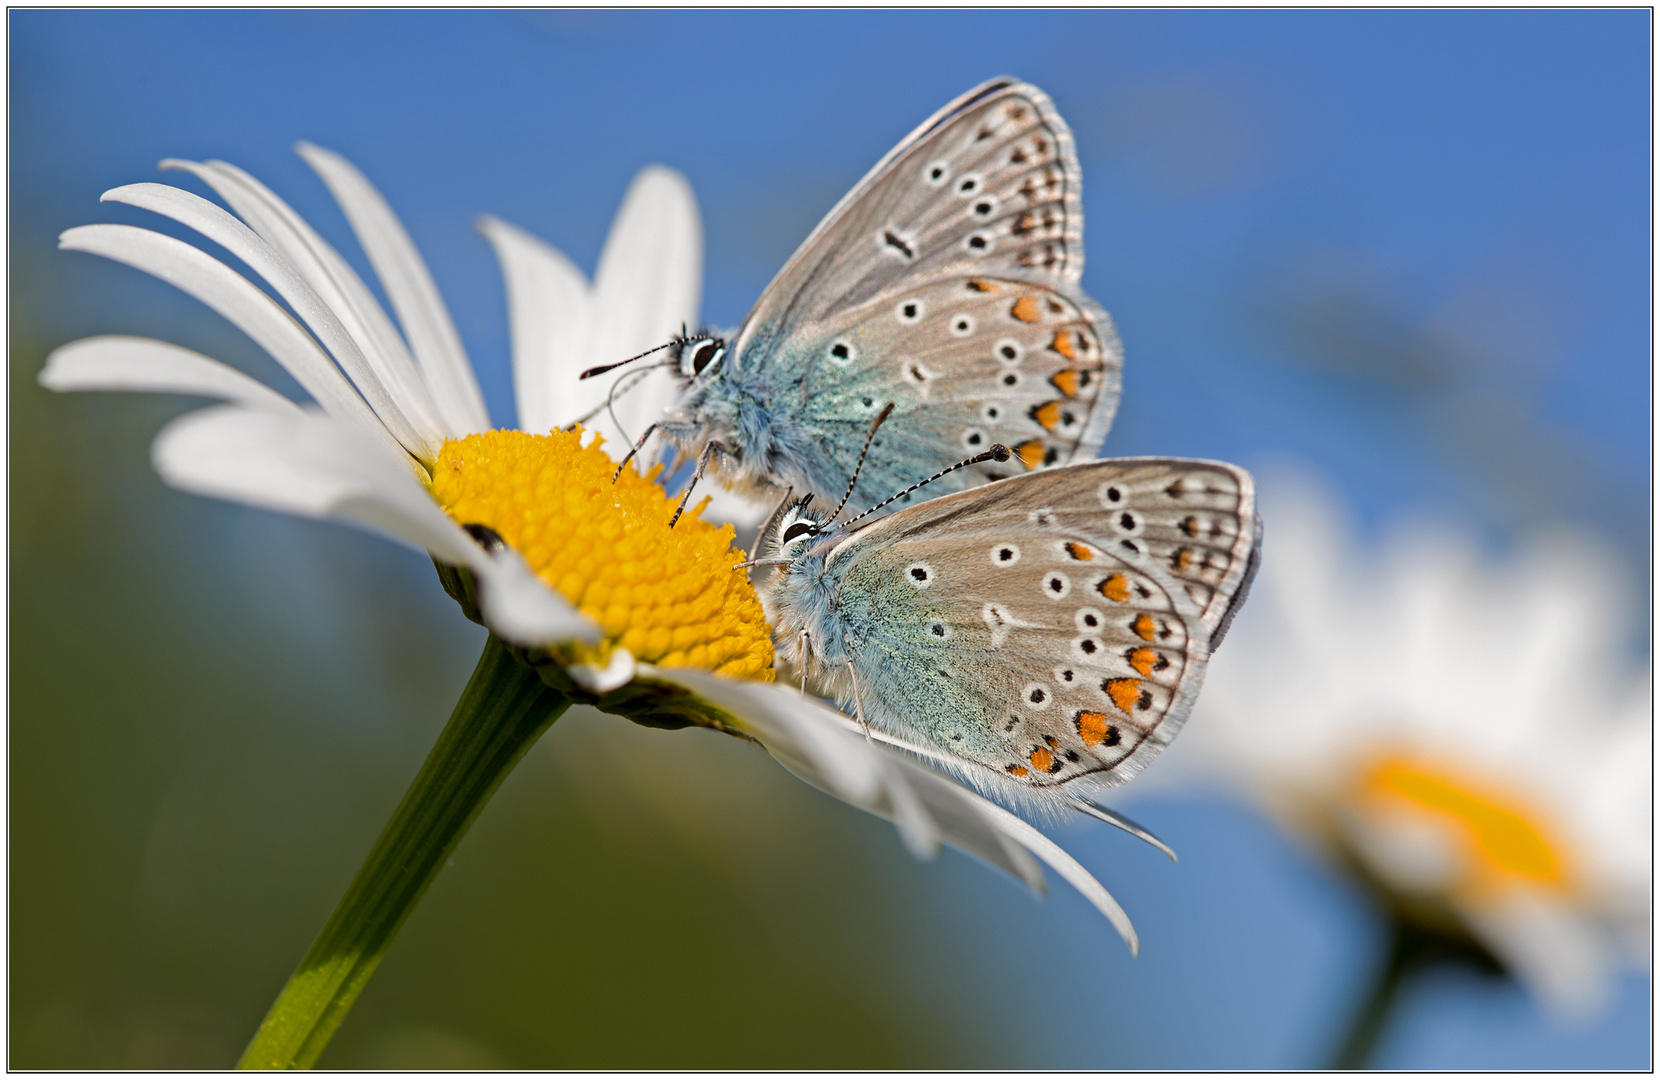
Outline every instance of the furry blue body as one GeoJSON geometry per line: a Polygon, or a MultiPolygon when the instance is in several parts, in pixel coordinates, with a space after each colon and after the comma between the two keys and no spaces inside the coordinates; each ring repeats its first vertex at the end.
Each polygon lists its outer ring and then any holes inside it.
{"type": "MultiPolygon", "coordinates": [[[[890,400],[895,410],[875,438],[849,505],[867,507],[932,475],[956,458],[959,429],[973,422],[973,402],[928,402],[911,388],[897,387],[874,365],[852,372],[783,346],[778,335],[762,330],[747,336],[719,370],[691,380],[676,405],[667,411],[657,430],[686,457],[694,457],[710,442],[726,452],[711,463],[726,484],[757,497],[792,486],[797,494],[814,493],[822,500],[841,499],[875,417],[890,400]]],[[[939,480],[929,494],[941,494],[982,483],[989,475],[983,470],[968,470],[939,480]]]]}

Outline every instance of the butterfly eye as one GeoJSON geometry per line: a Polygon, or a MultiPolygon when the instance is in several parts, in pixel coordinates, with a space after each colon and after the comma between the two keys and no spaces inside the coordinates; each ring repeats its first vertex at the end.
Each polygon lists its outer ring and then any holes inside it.
{"type": "Polygon", "coordinates": [[[781,543],[787,545],[804,536],[811,535],[815,530],[814,524],[806,521],[798,521],[788,526],[782,535],[781,543]]]}
{"type": "Polygon", "coordinates": [[[724,356],[725,344],[721,338],[698,338],[686,342],[682,347],[680,355],[682,374],[688,377],[697,375],[724,356]]]}

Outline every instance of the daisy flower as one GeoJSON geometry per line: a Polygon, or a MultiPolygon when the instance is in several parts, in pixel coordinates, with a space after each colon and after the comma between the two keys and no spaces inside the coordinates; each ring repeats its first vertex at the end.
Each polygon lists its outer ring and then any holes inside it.
{"type": "MultiPolygon", "coordinates": [[[[1584,536],[1536,536],[1507,558],[1493,557],[1450,528],[1426,526],[1399,530],[1376,551],[1366,551],[1326,498],[1307,482],[1284,476],[1261,485],[1274,526],[1251,600],[1209,670],[1207,693],[1166,770],[1203,773],[1242,792],[1292,833],[1359,879],[1382,902],[1396,929],[1390,976],[1397,983],[1416,964],[1459,955],[1509,973],[1559,1016],[1585,1016],[1601,1004],[1619,964],[1646,955],[1650,892],[1651,709],[1649,676],[1623,661],[1628,589],[1613,578],[1610,555],[1584,536]]],[[[1372,1002],[1370,1039],[1380,1031],[1389,1002],[1372,1002]]]]}
{"type": "Polygon", "coordinates": [[[865,739],[846,715],[773,684],[772,636],[733,544],[734,528],[700,519],[707,499],[671,528],[676,506],[655,475],[616,466],[603,444],[625,445],[677,388],[666,376],[628,388],[578,383],[581,369],[665,343],[697,314],[701,232],[691,191],[679,174],[654,166],[637,177],[611,230],[592,284],[558,251],[507,223],[486,217],[479,226],[500,257],[509,297],[520,430],[493,430],[471,365],[425,263],[382,195],[341,155],[304,143],[298,149],[339,203],[392,305],[395,322],[341,255],[274,192],[225,162],[163,162],[204,181],[234,213],[181,188],[141,182],[102,196],[169,217],[230,252],[266,283],[264,289],[198,247],[148,229],[106,224],[68,229],[59,246],[120,261],[173,284],[219,312],[269,352],[312,398],[300,405],[221,362],[165,342],[122,336],[87,338],[54,350],[39,378],[49,389],[171,392],[221,401],[173,420],[156,438],[151,458],[165,482],[186,491],[368,528],[428,551],[463,613],[491,630],[484,653],[445,730],[368,860],[255,1036],[242,1062],[249,1067],[307,1066],[317,1059],[415,904],[496,786],[546,727],[574,702],[659,727],[703,726],[753,740],[804,781],[896,823],[907,846],[924,856],[948,842],[1043,890],[1042,861],[1080,889],[1136,949],[1135,933],[1117,903],[1078,863],[1029,824],[904,754],[865,739]],[[599,432],[563,429],[582,418],[599,432]]]}

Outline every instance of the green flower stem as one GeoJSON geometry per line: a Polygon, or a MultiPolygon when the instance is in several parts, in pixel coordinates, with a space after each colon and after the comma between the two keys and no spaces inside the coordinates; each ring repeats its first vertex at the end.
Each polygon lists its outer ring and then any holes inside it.
{"type": "Polygon", "coordinates": [[[1408,986],[1422,970],[1438,965],[1463,966],[1487,976],[1504,976],[1504,968],[1492,954],[1463,931],[1444,925],[1422,921],[1398,910],[1390,915],[1388,952],[1384,962],[1378,969],[1372,986],[1350,1021],[1350,1026],[1328,1068],[1332,1070],[1358,1070],[1375,1068],[1376,1053],[1408,986]]]}
{"type": "Polygon", "coordinates": [[[370,979],[403,924],[485,803],[533,743],[572,704],[569,696],[544,684],[533,669],[522,663],[492,634],[448,723],[391,820],[329,920],[270,1009],[237,1066],[242,1069],[309,1068],[314,1064],[370,979]]]}

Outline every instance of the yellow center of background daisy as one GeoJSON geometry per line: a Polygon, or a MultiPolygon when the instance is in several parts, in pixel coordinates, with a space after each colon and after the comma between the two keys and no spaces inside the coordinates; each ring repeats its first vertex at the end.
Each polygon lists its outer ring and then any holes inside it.
{"type": "Polygon", "coordinates": [[[461,525],[487,525],[526,560],[535,572],[602,627],[606,640],[592,649],[581,646],[566,650],[573,662],[604,664],[615,647],[627,648],[638,660],[659,665],[705,668],[722,675],[772,680],[772,636],[746,572],[732,569],[747,553],[732,548],[735,532],[729,524],[716,527],[697,518],[707,500],[689,508],[672,530],[668,527],[675,505],[659,485],[628,467],[612,482],[616,465],[599,447],[599,438],[584,449],[580,430],[543,435],[497,430],[445,442],[434,470],[431,492],[461,525]]]}
{"type": "Polygon", "coordinates": [[[1518,801],[1446,768],[1393,755],[1376,762],[1363,773],[1362,790],[1367,796],[1430,818],[1457,834],[1473,861],[1466,871],[1465,887],[1480,891],[1519,879],[1533,885],[1557,889],[1567,887],[1569,876],[1565,856],[1533,814],[1518,801]]]}

